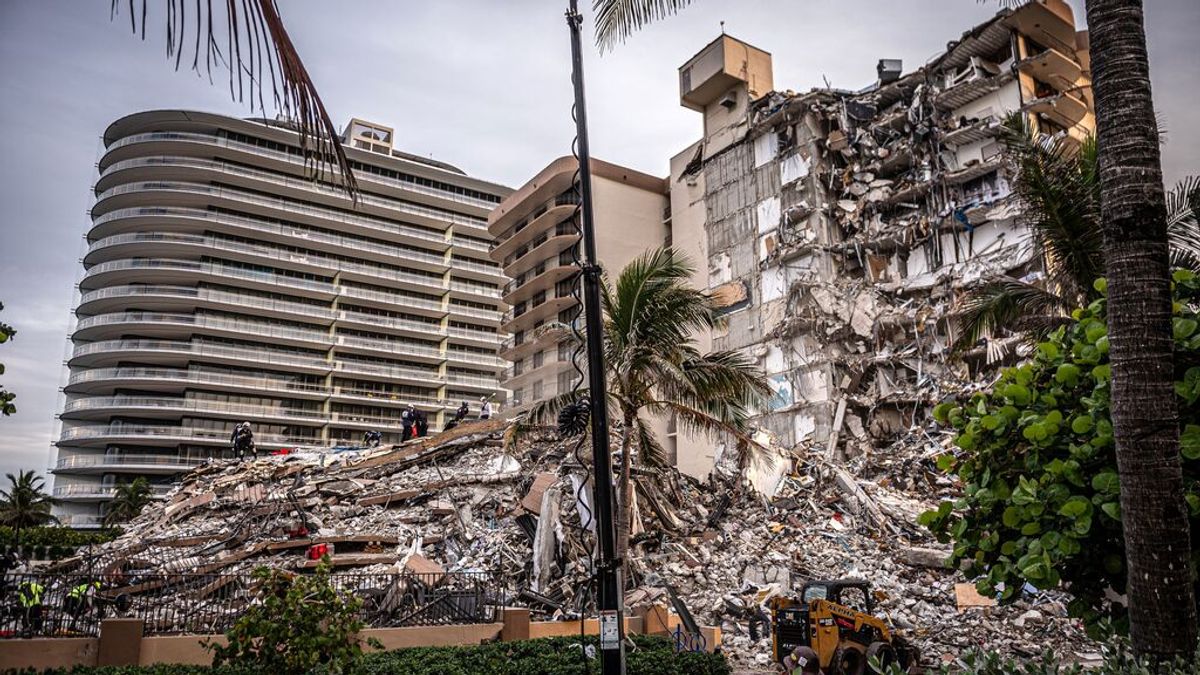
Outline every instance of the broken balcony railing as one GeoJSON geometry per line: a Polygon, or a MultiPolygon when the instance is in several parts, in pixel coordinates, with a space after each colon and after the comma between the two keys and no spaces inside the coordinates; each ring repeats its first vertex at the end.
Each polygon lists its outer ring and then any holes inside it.
{"type": "MultiPolygon", "coordinates": [[[[217,634],[229,630],[246,609],[261,602],[263,582],[247,572],[228,574],[127,575],[121,579],[91,575],[7,574],[0,583],[0,638],[60,636],[98,636],[100,622],[106,618],[141,618],[146,635],[187,634],[217,634]],[[23,584],[40,584],[40,611],[29,611],[21,600],[23,584]],[[72,589],[86,586],[100,580],[100,588],[91,593],[89,602],[81,606],[70,598],[72,589]]],[[[436,573],[407,573],[397,574],[334,574],[329,578],[336,589],[363,602],[358,616],[371,628],[489,623],[498,620],[503,597],[493,574],[480,572],[436,573]]]]}

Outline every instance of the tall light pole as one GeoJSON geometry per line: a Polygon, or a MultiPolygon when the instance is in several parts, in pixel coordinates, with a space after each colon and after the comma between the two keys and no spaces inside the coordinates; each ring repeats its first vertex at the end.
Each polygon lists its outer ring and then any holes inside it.
{"type": "Polygon", "coordinates": [[[575,0],[570,0],[566,17],[570,32],[572,56],[572,73],[579,168],[580,221],[583,249],[582,283],[591,410],[590,417],[594,472],[593,485],[600,559],[597,565],[599,624],[602,674],[607,675],[625,675],[625,666],[621,561],[616,560],[612,477],[607,414],[600,291],[601,273],[596,252],[590,161],[583,69],[581,27],[582,19],[575,0]]]}

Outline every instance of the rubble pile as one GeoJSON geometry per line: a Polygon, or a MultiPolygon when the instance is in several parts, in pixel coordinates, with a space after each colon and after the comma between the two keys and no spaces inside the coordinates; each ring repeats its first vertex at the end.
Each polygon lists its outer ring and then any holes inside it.
{"type": "MultiPolygon", "coordinates": [[[[318,564],[306,553],[312,545],[326,545],[335,569],[365,574],[482,572],[496,575],[506,604],[529,606],[539,619],[568,618],[591,609],[579,591],[587,586],[591,549],[588,468],[573,455],[576,439],[559,439],[553,431],[533,429],[517,435],[500,420],[468,424],[442,435],[381,449],[274,456],[249,462],[217,461],[189,473],[164,503],[148,507],[119,538],[57,565],[57,571],[88,571],[134,595],[153,585],[145,581],[162,574],[247,572],[260,565],[300,571],[318,564]]],[[[735,660],[751,667],[768,659],[770,638],[751,641],[748,624],[772,595],[795,593],[806,579],[859,577],[873,584],[878,612],[934,659],[976,645],[1029,655],[1050,644],[1081,653],[1092,650],[1058,598],[1038,597],[1018,606],[958,609],[960,604],[989,604],[975,595],[963,601],[962,576],[941,566],[947,553],[914,525],[917,514],[934,503],[927,497],[952,488],[929,462],[942,443],[929,435],[894,451],[891,460],[844,465],[827,462],[819,452],[799,452],[768,498],[735,475],[716,475],[706,484],[669,470],[634,469],[636,519],[630,551],[628,606],[668,602],[668,584],[700,623],[723,627],[723,648],[735,660]]]]}

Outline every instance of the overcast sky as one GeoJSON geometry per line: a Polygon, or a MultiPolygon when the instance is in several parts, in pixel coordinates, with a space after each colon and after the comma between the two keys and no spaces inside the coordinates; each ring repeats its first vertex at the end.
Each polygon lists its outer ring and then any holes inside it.
{"type": "MultiPolygon", "coordinates": [[[[149,0],[151,34],[144,44],[129,35],[128,16],[110,24],[107,0],[0,0],[0,208],[0,319],[17,327],[19,335],[0,349],[7,372],[0,381],[17,395],[18,415],[0,419],[0,474],[24,467],[44,471],[48,465],[73,304],[103,130],[114,118],[146,108],[192,108],[246,116],[249,110],[231,101],[226,87],[169,67],[157,29],[166,23],[158,1],[149,0]]],[[[569,41],[563,16],[566,0],[442,0],[437,2],[280,0],[282,16],[337,125],[355,116],[395,127],[397,148],[453,163],[472,175],[517,187],[551,159],[567,153],[574,129],[570,120],[569,41]]],[[[593,154],[658,176],[667,174],[669,157],[696,140],[700,132],[700,116],[679,106],[676,68],[719,33],[722,20],[728,33],[773,53],[775,88],[802,91],[824,83],[857,90],[873,81],[878,58],[901,58],[909,71],[945,48],[946,43],[996,11],[997,3],[962,0],[700,0],[680,15],[645,30],[603,58],[589,46],[585,56],[593,154]]],[[[1147,23],[1155,98],[1170,134],[1163,161],[1169,184],[1198,169],[1200,72],[1195,40],[1200,31],[1200,3],[1195,0],[1147,0],[1147,23]]],[[[1082,0],[1072,0],[1082,28],[1082,0]]]]}

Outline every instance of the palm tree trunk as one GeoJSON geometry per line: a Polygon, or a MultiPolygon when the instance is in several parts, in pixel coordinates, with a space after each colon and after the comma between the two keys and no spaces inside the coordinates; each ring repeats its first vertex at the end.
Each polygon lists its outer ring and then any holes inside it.
{"type": "Polygon", "coordinates": [[[1101,218],[1105,236],[1110,354],[1112,368],[1111,407],[1121,488],[1120,500],[1126,551],[1132,644],[1136,653],[1156,658],[1194,655],[1197,641],[1197,614],[1190,569],[1190,532],[1182,482],[1176,398],[1173,392],[1173,349],[1168,248],[1158,131],[1152,104],[1141,0],[1087,0],[1096,113],[1101,195],[1101,218]]]}
{"type": "MultiPolygon", "coordinates": [[[[621,434],[621,451],[622,463],[618,485],[616,558],[621,561],[622,570],[627,569],[627,555],[629,547],[631,530],[632,506],[631,454],[632,434],[634,415],[626,411],[622,414],[624,423],[621,434]]],[[[628,574],[624,573],[622,579],[628,580],[628,574]]]]}

